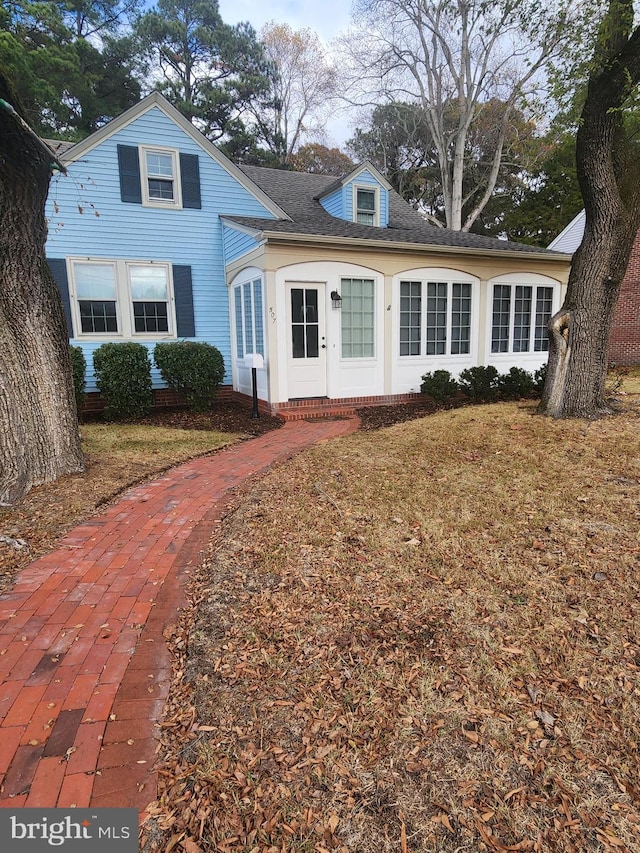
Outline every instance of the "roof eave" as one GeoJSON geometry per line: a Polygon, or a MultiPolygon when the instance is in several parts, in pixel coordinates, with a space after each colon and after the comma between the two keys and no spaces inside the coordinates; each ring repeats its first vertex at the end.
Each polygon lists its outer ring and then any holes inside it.
{"type": "Polygon", "coordinates": [[[363,247],[382,251],[407,252],[423,251],[427,250],[447,254],[481,255],[485,257],[536,259],[551,262],[570,262],[572,258],[571,254],[555,252],[516,250],[508,251],[478,247],[465,247],[447,246],[433,243],[416,243],[403,241],[391,242],[361,238],[345,237],[337,237],[325,235],[312,235],[301,233],[286,233],[271,231],[267,229],[258,229],[255,233],[260,233],[265,243],[290,243],[333,245],[338,244],[347,247],[363,247]]]}

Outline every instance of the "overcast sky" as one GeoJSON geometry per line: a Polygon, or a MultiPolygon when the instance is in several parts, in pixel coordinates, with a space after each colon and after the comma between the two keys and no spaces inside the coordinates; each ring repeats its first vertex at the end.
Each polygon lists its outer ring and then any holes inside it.
{"type": "Polygon", "coordinates": [[[257,31],[268,21],[272,20],[278,23],[287,23],[295,30],[309,28],[315,31],[326,43],[348,27],[350,19],[351,0],[219,0],[220,13],[225,23],[233,24],[243,21],[249,21],[257,31]]]}
{"type": "MultiPolygon", "coordinates": [[[[224,22],[230,24],[248,21],[258,33],[266,22],[287,23],[295,30],[309,28],[316,32],[326,45],[348,27],[350,23],[351,0],[219,0],[219,9],[224,22]]],[[[345,141],[353,136],[352,122],[346,114],[334,113],[331,123],[327,128],[326,144],[343,148],[345,141]]]]}

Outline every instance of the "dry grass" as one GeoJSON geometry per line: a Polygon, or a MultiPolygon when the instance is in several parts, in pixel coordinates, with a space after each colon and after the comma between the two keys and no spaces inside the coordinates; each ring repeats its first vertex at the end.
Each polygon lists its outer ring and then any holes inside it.
{"type": "Polygon", "coordinates": [[[571,851],[640,850],[639,716],[640,546],[639,522],[640,466],[637,401],[627,395],[627,413],[595,422],[555,422],[535,416],[533,404],[501,404],[451,411],[375,433],[361,433],[313,449],[261,479],[226,523],[224,539],[215,549],[194,592],[198,605],[186,655],[179,653],[172,709],[165,725],[165,787],[155,815],[175,851],[417,853],[502,850],[571,851]]]}
{"type": "Polygon", "coordinates": [[[172,429],[145,425],[109,424],[94,423],[81,426],[86,469],[84,474],[65,477],[55,483],[33,489],[18,507],[0,509],[0,535],[28,541],[29,550],[17,550],[0,544],[0,588],[6,587],[17,571],[33,559],[51,549],[62,535],[128,487],[190,458],[216,450],[238,439],[237,435],[215,431],[172,429]]]}

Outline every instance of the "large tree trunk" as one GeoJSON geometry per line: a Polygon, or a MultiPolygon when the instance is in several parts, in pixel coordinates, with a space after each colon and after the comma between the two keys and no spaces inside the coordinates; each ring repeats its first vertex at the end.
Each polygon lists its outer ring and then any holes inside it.
{"type": "Polygon", "coordinates": [[[549,322],[550,348],[546,383],[540,407],[542,413],[555,417],[594,417],[611,411],[605,398],[608,345],[614,310],[640,221],[640,165],[636,142],[626,135],[623,109],[626,100],[636,89],[640,75],[640,29],[633,29],[633,0],[611,0],[600,31],[577,138],[576,156],[578,176],[585,205],[585,230],[583,240],[573,259],[566,298],[561,309],[549,322]]]}
{"type": "Polygon", "coordinates": [[[67,332],[60,297],[45,260],[44,249],[47,231],[44,210],[54,158],[11,110],[12,99],[4,77],[0,72],[0,179],[0,505],[12,504],[20,500],[32,486],[57,479],[62,475],[83,471],[83,463],[76,412],[67,332]]]}

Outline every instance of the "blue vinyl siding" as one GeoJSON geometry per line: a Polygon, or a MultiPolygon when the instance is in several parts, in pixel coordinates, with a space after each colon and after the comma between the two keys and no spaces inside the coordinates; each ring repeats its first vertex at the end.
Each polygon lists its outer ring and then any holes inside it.
{"type": "Polygon", "coordinates": [[[250,235],[223,224],[223,235],[225,258],[227,264],[258,247],[259,243],[255,238],[250,235]]]}
{"type": "MultiPolygon", "coordinates": [[[[48,257],[61,259],[71,257],[166,261],[191,268],[195,326],[193,339],[208,342],[218,347],[223,355],[227,371],[225,382],[231,382],[231,363],[228,294],[225,280],[222,227],[218,214],[272,217],[271,213],[203,150],[196,142],[158,108],[154,107],[83,155],[78,161],[69,165],[67,176],[57,176],[52,181],[47,208],[49,235],[46,248],[48,257]],[[121,202],[117,145],[136,146],[143,144],[174,148],[184,154],[199,155],[201,208],[165,209],[121,202]]],[[[88,390],[95,390],[91,354],[101,343],[72,339],[72,343],[82,345],[88,362],[88,390]]],[[[158,374],[154,370],[154,385],[161,385],[158,374]]]]}
{"type": "Polygon", "coordinates": [[[320,203],[329,214],[337,218],[350,220],[351,214],[345,210],[344,192],[342,187],[320,200],[320,203]]]}

